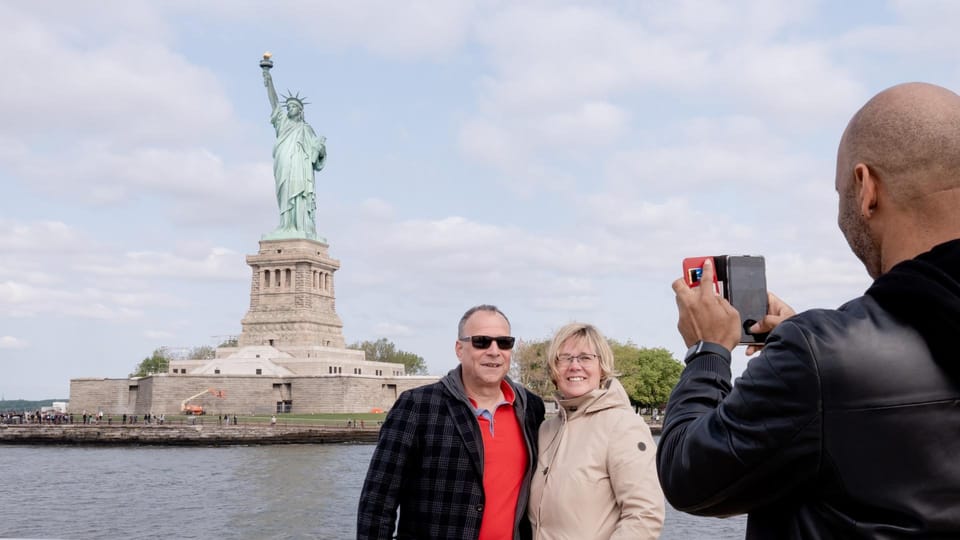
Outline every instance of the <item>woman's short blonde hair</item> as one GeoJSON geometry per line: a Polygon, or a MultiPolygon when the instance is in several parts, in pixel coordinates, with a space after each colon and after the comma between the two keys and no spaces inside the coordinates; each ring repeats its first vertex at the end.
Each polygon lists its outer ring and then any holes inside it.
{"type": "Polygon", "coordinates": [[[559,378],[558,355],[561,348],[570,340],[583,341],[592,348],[599,357],[599,364],[601,371],[601,386],[609,379],[614,377],[614,355],[605,336],[595,326],[586,323],[574,322],[566,325],[558,330],[549,346],[547,354],[547,360],[551,376],[551,380],[556,387],[559,378]]]}

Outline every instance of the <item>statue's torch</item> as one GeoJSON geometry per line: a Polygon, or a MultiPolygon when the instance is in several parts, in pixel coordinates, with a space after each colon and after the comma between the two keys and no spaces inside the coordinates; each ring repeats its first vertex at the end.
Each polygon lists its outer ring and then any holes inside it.
{"type": "Polygon", "coordinates": [[[267,71],[273,67],[272,53],[268,52],[265,52],[259,64],[261,68],[267,71]]]}
{"type": "Polygon", "coordinates": [[[270,78],[269,71],[273,66],[272,55],[269,51],[264,53],[262,58],[259,64],[263,71],[264,81],[265,86],[269,87],[269,82],[270,78]]]}

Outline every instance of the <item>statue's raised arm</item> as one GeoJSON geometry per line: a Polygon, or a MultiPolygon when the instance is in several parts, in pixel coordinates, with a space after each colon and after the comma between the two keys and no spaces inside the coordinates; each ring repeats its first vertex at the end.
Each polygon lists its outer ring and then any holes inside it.
{"type": "Polygon", "coordinates": [[[273,67],[272,56],[271,52],[265,52],[259,66],[263,69],[264,86],[267,88],[268,97],[271,105],[271,111],[277,108],[279,104],[278,97],[274,87],[270,70],[273,67]]]}
{"type": "Polygon", "coordinates": [[[286,110],[282,108],[269,71],[273,66],[270,53],[265,53],[260,63],[271,106],[271,120],[276,132],[276,139],[273,150],[274,171],[277,200],[280,212],[280,224],[273,232],[263,235],[264,239],[304,238],[324,241],[316,235],[315,219],[315,179],[314,172],[322,169],[325,161],[325,138],[317,135],[304,118],[304,105],[308,102],[298,94],[285,96],[283,104],[286,110]]]}

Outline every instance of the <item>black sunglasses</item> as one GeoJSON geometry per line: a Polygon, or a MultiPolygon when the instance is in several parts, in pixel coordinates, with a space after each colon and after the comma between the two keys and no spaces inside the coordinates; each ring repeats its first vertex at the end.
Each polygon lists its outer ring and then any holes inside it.
{"type": "Polygon", "coordinates": [[[508,350],[512,349],[515,343],[515,338],[511,336],[506,336],[494,337],[482,335],[470,336],[457,338],[461,341],[470,341],[473,347],[481,350],[489,348],[494,341],[496,341],[498,348],[502,350],[508,350]]]}

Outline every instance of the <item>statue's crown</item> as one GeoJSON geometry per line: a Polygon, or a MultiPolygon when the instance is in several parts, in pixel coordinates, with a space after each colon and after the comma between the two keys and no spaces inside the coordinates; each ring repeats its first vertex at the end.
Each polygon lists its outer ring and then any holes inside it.
{"type": "Polygon", "coordinates": [[[288,90],[287,91],[286,95],[282,95],[285,103],[290,103],[288,102],[294,101],[300,104],[301,109],[307,104],[309,104],[305,96],[300,96],[298,91],[295,95],[288,90]]]}

